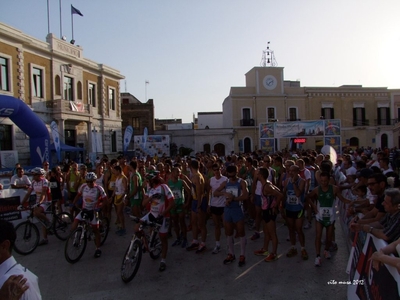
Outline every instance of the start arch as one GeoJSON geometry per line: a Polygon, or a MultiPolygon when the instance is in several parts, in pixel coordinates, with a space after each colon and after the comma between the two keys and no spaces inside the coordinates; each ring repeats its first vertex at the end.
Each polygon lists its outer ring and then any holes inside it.
{"type": "Polygon", "coordinates": [[[49,161],[49,147],[50,143],[49,132],[45,124],[31,109],[25,102],[17,98],[5,95],[0,95],[0,117],[7,117],[17,125],[30,139],[29,143],[30,145],[30,149],[31,165],[40,167],[45,160],[49,161]]]}

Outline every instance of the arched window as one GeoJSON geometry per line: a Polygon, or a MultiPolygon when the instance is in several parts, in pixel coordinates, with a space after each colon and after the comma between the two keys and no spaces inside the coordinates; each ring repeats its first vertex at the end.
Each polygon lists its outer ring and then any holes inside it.
{"type": "Polygon", "coordinates": [[[203,149],[204,152],[206,153],[210,153],[211,152],[211,148],[210,144],[206,143],[208,144],[204,144],[203,149]]]}
{"type": "Polygon", "coordinates": [[[214,151],[219,157],[224,156],[225,156],[225,145],[221,143],[219,143],[214,145],[214,151]]]}
{"type": "Polygon", "coordinates": [[[77,98],[80,100],[82,100],[82,84],[79,80],[77,84],[77,98]]]}
{"type": "Polygon", "coordinates": [[[55,78],[55,94],[60,96],[61,94],[61,89],[60,85],[61,79],[60,81],[60,76],[56,75],[55,78]]]}

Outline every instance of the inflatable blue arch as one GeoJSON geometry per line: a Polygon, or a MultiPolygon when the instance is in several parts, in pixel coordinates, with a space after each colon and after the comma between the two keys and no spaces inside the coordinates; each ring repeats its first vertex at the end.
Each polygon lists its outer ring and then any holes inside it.
{"type": "Polygon", "coordinates": [[[32,110],[28,105],[21,100],[17,98],[5,95],[0,95],[0,117],[7,117],[19,127],[30,139],[30,153],[31,165],[36,166],[41,166],[44,161],[49,161],[50,141],[49,132],[45,124],[32,110]]]}

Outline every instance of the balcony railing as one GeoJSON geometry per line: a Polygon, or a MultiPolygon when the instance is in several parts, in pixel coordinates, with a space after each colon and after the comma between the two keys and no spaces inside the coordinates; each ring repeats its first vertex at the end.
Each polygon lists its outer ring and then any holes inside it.
{"type": "Polygon", "coordinates": [[[290,118],[288,119],[286,120],[288,121],[301,121],[301,119],[290,118]]]}
{"type": "Polygon", "coordinates": [[[353,120],[353,126],[369,126],[369,120],[353,120]]]}
{"type": "Polygon", "coordinates": [[[400,121],[398,118],[396,119],[382,119],[378,120],[376,119],[374,120],[374,124],[375,126],[382,125],[394,125],[400,121]]]}
{"type": "Polygon", "coordinates": [[[255,120],[253,119],[241,119],[240,122],[240,126],[255,126],[255,120]]]}
{"type": "Polygon", "coordinates": [[[57,100],[52,100],[46,101],[46,107],[54,112],[59,112],[63,113],[74,112],[88,114],[92,113],[91,112],[91,106],[80,101],[75,101],[63,100],[59,99],[57,100]]]}

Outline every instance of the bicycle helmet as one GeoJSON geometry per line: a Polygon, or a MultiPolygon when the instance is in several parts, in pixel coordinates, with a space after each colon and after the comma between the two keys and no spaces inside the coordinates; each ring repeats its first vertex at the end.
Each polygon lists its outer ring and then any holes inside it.
{"type": "Polygon", "coordinates": [[[93,172],[88,172],[85,177],[86,181],[95,181],[97,178],[96,174],[93,172]]]}
{"type": "Polygon", "coordinates": [[[153,170],[151,171],[150,172],[146,174],[146,178],[149,180],[151,180],[160,175],[158,174],[161,172],[153,170]]]}
{"type": "Polygon", "coordinates": [[[43,168],[37,167],[31,170],[31,172],[32,174],[37,175],[45,175],[46,173],[46,172],[43,168]]]}

